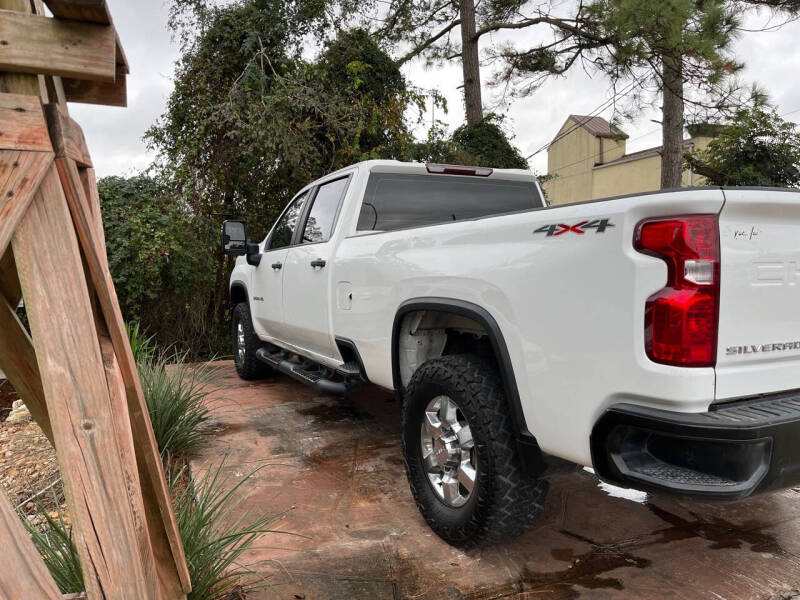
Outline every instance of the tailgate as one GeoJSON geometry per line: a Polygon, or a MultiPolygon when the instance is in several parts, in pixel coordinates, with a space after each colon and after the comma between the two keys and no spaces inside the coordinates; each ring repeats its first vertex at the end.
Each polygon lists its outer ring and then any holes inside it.
{"type": "Polygon", "coordinates": [[[768,189],[742,189],[725,189],[726,200],[720,215],[721,269],[720,310],[716,398],[720,400],[800,388],[800,192],[768,189]]]}

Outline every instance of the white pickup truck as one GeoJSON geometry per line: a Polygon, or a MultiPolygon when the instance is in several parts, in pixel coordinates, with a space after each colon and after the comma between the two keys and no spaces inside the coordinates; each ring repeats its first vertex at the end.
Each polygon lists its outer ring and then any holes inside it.
{"type": "Polygon", "coordinates": [[[234,359],[241,378],[258,379],[275,369],[312,384],[322,392],[343,395],[365,381],[395,392],[402,408],[403,453],[412,493],[426,521],[446,541],[461,546],[491,543],[524,532],[541,510],[547,490],[546,469],[551,456],[594,468],[599,477],[619,486],[705,498],[735,499],[800,483],[800,192],[770,189],[704,188],[660,192],[561,206],[548,206],[533,175],[525,171],[371,161],[336,172],[307,186],[295,196],[262,243],[248,243],[243,222],[226,221],[223,234],[224,252],[239,256],[230,281],[234,359]]]}

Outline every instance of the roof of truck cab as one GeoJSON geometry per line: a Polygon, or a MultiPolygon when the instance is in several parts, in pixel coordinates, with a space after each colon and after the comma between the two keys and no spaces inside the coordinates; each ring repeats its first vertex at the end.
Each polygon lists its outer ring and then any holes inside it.
{"type": "MultiPolygon", "coordinates": [[[[383,159],[363,161],[349,166],[327,175],[323,179],[327,179],[334,176],[348,172],[355,168],[368,170],[370,172],[399,173],[420,174],[426,175],[429,174],[426,167],[426,163],[418,162],[405,162],[394,160],[388,160],[383,159]]],[[[520,169],[494,169],[490,178],[502,179],[525,180],[525,181],[536,180],[532,171],[520,169]]],[[[473,177],[471,176],[430,174],[433,176],[442,177],[473,177]]]]}

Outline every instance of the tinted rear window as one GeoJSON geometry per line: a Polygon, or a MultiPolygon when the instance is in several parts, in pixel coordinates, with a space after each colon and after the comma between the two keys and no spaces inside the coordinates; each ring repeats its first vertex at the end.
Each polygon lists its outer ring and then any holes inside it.
{"type": "Polygon", "coordinates": [[[447,176],[376,173],[370,176],[360,214],[357,229],[361,231],[388,231],[482,217],[543,207],[543,203],[536,185],[530,182],[447,176]]]}

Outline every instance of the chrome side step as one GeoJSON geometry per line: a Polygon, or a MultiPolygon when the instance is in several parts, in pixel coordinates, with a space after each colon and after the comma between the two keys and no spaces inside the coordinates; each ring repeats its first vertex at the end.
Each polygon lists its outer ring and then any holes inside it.
{"type": "Polygon", "coordinates": [[[338,370],[335,372],[343,377],[344,381],[333,381],[334,371],[328,368],[307,359],[291,360],[295,355],[276,346],[260,348],[256,354],[257,358],[271,367],[280,371],[298,381],[315,387],[320,393],[337,396],[344,396],[358,389],[363,382],[362,377],[349,369],[338,370]]]}

